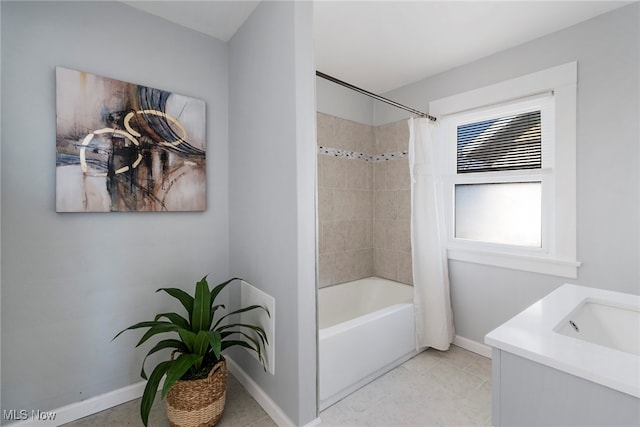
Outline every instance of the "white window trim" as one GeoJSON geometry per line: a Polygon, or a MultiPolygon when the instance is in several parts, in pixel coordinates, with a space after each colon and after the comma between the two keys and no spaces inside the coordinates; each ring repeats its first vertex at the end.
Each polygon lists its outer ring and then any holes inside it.
{"type": "MultiPolygon", "coordinates": [[[[555,117],[553,162],[554,190],[549,196],[550,209],[546,210],[553,217],[542,219],[548,221],[546,228],[548,234],[554,238],[544,250],[518,249],[509,246],[475,242],[469,246],[452,238],[453,223],[452,208],[447,212],[448,248],[448,258],[452,259],[571,278],[577,278],[577,270],[581,263],[576,260],[576,112],[577,88],[577,62],[572,62],[535,73],[430,102],[429,112],[440,119],[444,117],[469,110],[503,103],[550,92],[554,93],[554,111],[555,117]]],[[[441,150],[444,154],[449,150],[441,150]]],[[[453,180],[445,178],[445,182],[453,180]]],[[[439,159],[444,162],[448,159],[439,159]]]]}
{"type": "Polygon", "coordinates": [[[448,190],[444,196],[452,198],[446,202],[445,213],[452,221],[447,221],[446,230],[449,240],[448,245],[450,249],[469,249],[478,248],[483,251],[496,250],[512,254],[519,253],[538,256],[543,253],[549,252],[552,235],[548,227],[552,222],[546,213],[550,202],[547,197],[553,185],[553,143],[554,131],[553,121],[549,116],[554,115],[553,100],[551,92],[541,96],[529,97],[520,100],[450,115],[443,119],[440,130],[447,140],[453,141],[457,140],[457,128],[460,124],[473,123],[504,115],[516,114],[530,111],[539,110],[543,112],[542,117],[543,124],[542,135],[542,168],[517,170],[456,173],[457,167],[457,144],[450,144],[447,148],[448,154],[444,162],[447,171],[444,177],[444,182],[448,190]],[[529,247],[495,244],[486,242],[466,240],[454,237],[455,210],[454,205],[455,193],[455,186],[461,184],[478,184],[507,183],[512,182],[540,182],[543,188],[542,237],[542,247],[529,247]]]}

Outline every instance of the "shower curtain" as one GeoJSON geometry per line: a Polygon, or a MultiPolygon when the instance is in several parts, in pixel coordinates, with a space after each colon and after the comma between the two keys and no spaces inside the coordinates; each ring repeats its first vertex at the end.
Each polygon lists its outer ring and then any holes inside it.
{"type": "Polygon", "coordinates": [[[438,127],[427,118],[410,119],[408,124],[410,129],[409,158],[411,181],[411,232],[416,338],[416,349],[421,350],[430,347],[440,350],[447,350],[454,337],[454,329],[450,298],[447,257],[445,243],[444,222],[442,200],[442,176],[437,160],[443,147],[438,145],[438,127]]]}

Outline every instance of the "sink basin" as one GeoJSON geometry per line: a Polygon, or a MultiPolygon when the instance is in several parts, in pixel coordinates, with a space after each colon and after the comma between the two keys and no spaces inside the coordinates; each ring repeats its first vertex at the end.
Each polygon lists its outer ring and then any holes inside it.
{"type": "Polygon", "coordinates": [[[600,301],[592,298],[587,298],[578,306],[554,328],[554,332],[635,355],[640,355],[640,313],[639,308],[634,306],[616,305],[609,302],[600,301]]]}

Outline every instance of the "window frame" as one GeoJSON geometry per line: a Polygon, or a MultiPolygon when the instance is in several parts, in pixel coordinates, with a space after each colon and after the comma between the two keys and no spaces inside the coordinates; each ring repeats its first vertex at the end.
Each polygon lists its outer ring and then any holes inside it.
{"type": "Polygon", "coordinates": [[[431,102],[429,111],[439,119],[438,128],[439,141],[444,144],[439,161],[445,166],[442,176],[447,252],[451,259],[572,278],[576,278],[580,264],[576,259],[576,113],[577,63],[573,62],[531,74],[431,102]],[[514,182],[540,181],[542,185],[542,247],[531,247],[467,240],[454,237],[455,229],[455,184],[514,182]],[[543,131],[542,168],[511,171],[500,171],[457,173],[457,125],[480,120],[484,117],[495,117],[495,113],[533,109],[537,103],[543,106],[543,131]]]}
{"type": "Polygon", "coordinates": [[[521,253],[539,256],[548,253],[553,244],[553,237],[549,230],[550,219],[548,213],[549,200],[548,196],[553,190],[553,158],[552,154],[554,145],[553,124],[554,106],[552,94],[548,93],[542,95],[476,109],[448,116],[442,123],[445,140],[457,142],[457,126],[481,121],[501,116],[537,110],[541,110],[542,138],[542,167],[537,169],[526,169],[499,171],[486,171],[457,173],[457,144],[453,143],[446,144],[448,151],[445,166],[445,173],[447,184],[447,191],[451,192],[451,201],[447,201],[445,206],[451,210],[446,213],[453,219],[447,222],[447,232],[449,247],[463,249],[471,249],[482,250],[488,248],[508,253],[517,254],[521,253]],[[457,237],[455,220],[456,216],[455,195],[456,186],[467,184],[487,184],[516,183],[519,182],[540,182],[542,195],[541,204],[541,246],[537,247],[495,243],[485,241],[469,240],[457,237]]]}

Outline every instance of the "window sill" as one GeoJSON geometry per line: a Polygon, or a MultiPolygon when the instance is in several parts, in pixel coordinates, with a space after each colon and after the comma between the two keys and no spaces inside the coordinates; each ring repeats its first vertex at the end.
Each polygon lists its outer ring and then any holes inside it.
{"type": "Polygon", "coordinates": [[[538,256],[509,254],[497,252],[452,248],[447,251],[449,259],[481,264],[511,269],[533,272],[568,278],[577,278],[577,270],[582,262],[564,260],[555,258],[538,256]]]}

